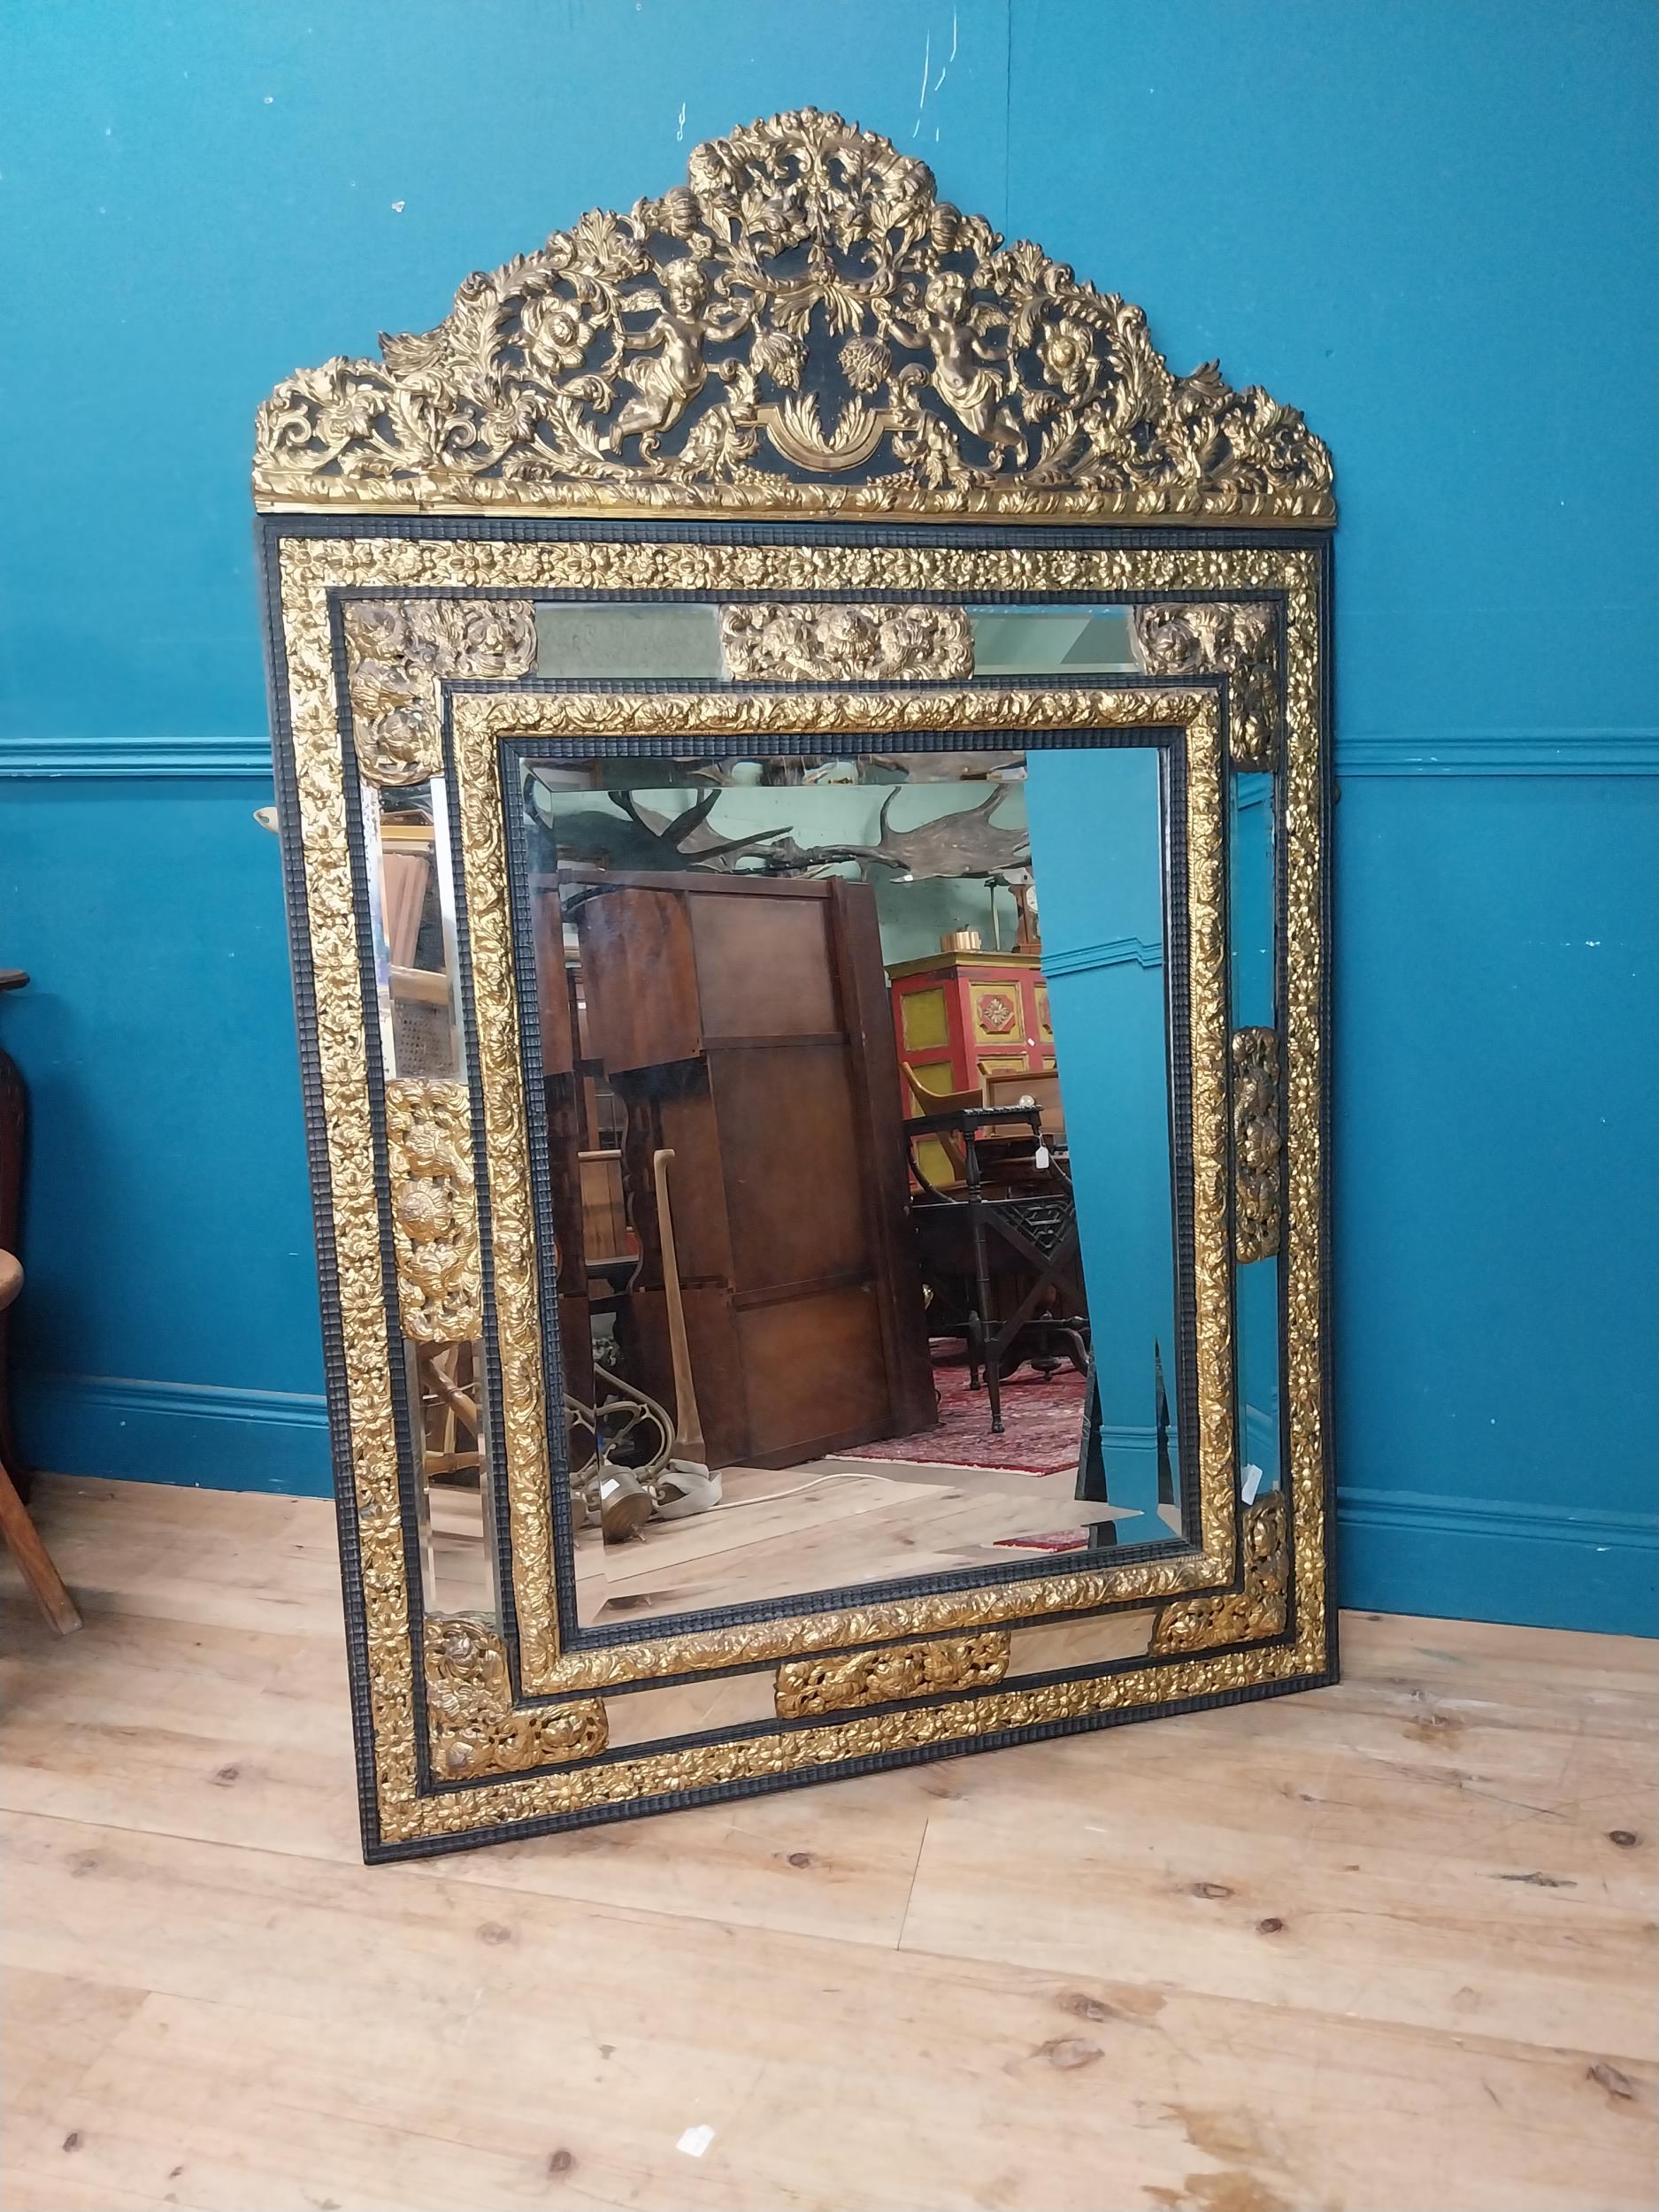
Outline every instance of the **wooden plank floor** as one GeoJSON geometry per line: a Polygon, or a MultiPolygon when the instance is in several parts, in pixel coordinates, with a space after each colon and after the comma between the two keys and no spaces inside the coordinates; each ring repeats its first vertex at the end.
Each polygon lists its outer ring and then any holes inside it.
{"type": "Polygon", "coordinates": [[[3,1571],[4,2195],[10,2211],[467,2212],[530,2207],[1032,2212],[1614,2212],[1655,2205],[1653,1647],[1631,1640],[1358,1615],[1346,1620],[1348,1678],[1339,1689],[412,1866],[359,1865],[329,1509],[319,1502],[79,1481],[42,1482],[40,1517],[88,1624],[54,1643],[3,1571]]]}

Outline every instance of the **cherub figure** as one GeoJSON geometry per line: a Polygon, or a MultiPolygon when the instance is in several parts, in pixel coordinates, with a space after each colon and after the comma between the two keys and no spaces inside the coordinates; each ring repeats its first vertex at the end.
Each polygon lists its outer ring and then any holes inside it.
{"type": "Polygon", "coordinates": [[[916,326],[906,326],[895,318],[889,322],[892,334],[902,345],[933,353],[934,366],[931,381],[943,401],[968,431],[994,448],[994,466],[1000,467],[1004,449],[1024,457],[1025,433],[1011,409],[1000,403],[1006,392],[1005,357],[985,345],[977,334],[967,280],[956,271],[943,270],[928,278],[920,314],[916,326]]]}
{"type": "Polygon", "coordinates": [[[623,381],[634,395],[623,405],[604,441],[611,453],[619,453],[625,438],[637,433],[652,445],[680,416],[705,383],[709,371],[703,349],[707,340],[729,340],[741,328],[750,311],[745,303],[733,302],[710,310],[707,280],[696,262],[687,257],[671,261],[663,271],[661,293],[654,295],[660,312],[648,331],[620,333],[625,352],[661,348],[623,381]]]}

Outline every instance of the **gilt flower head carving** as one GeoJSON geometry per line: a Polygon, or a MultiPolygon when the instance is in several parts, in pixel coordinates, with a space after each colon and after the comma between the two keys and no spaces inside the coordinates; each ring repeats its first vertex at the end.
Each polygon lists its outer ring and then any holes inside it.
{"type": "Polygon", "coordinates": [[[1101,369],[1094,350],[1092,333],[1082,323],[1064,315],[1045,326],[1038,347],[1043,370],[1048,380],[1070,399],[1080,402],[1092,396],[1101,369]]]}

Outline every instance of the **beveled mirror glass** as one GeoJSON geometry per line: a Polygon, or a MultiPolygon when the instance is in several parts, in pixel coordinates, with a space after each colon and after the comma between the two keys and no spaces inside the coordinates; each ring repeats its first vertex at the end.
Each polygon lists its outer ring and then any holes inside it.
{"type": "Polygon", "coordinates": [[[316,1207],[366,1851],[386,1858],[1317,1683],[1332,1674],[1324,1262],[1328,456],[1287,407],[1164,367],[1137,312],[937,201],[925,166],[836,118],[805,111],[697,150],[687,184],[622,218],[595,216],[463,293],[437,332],[291,379],[261,412],[255,482],[270,601],[275,738],[316,1207]]]}
{"type": "MultiPolygon", "coordinates": [[[[1178,1337],[1162,757],[1154,746],[948,752],[856,751],[841,758],[522,761],[526,864],[518,886],[537,953],[536,1032],[567,1393],[574,1423],[571,1572],[579,1625],[633,1623],[1010,1568],[1017,1559],[1103,1554],[1182,1534],[1180,1434],[1191,1424],[1190,1332],[1178,1337]],[[1095,1478],[1079,1480],[1084,1407],[1092,1379],[1110,1443],[1095,1478]]],[[[1174,1018],[1185,1020],[1185,972],[1176,973],[1174,1018]]]]}

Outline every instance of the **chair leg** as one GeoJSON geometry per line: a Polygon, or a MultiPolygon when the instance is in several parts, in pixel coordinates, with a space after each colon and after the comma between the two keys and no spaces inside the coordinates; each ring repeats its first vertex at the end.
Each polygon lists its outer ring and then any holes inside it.
{"type": "Polygon", "coordinates": [[[65,1636],[81,1627],[81,1618],[6,1469],[0,1464],[0,1530],[34,1595],[55,1632],[65,1636]]]}

